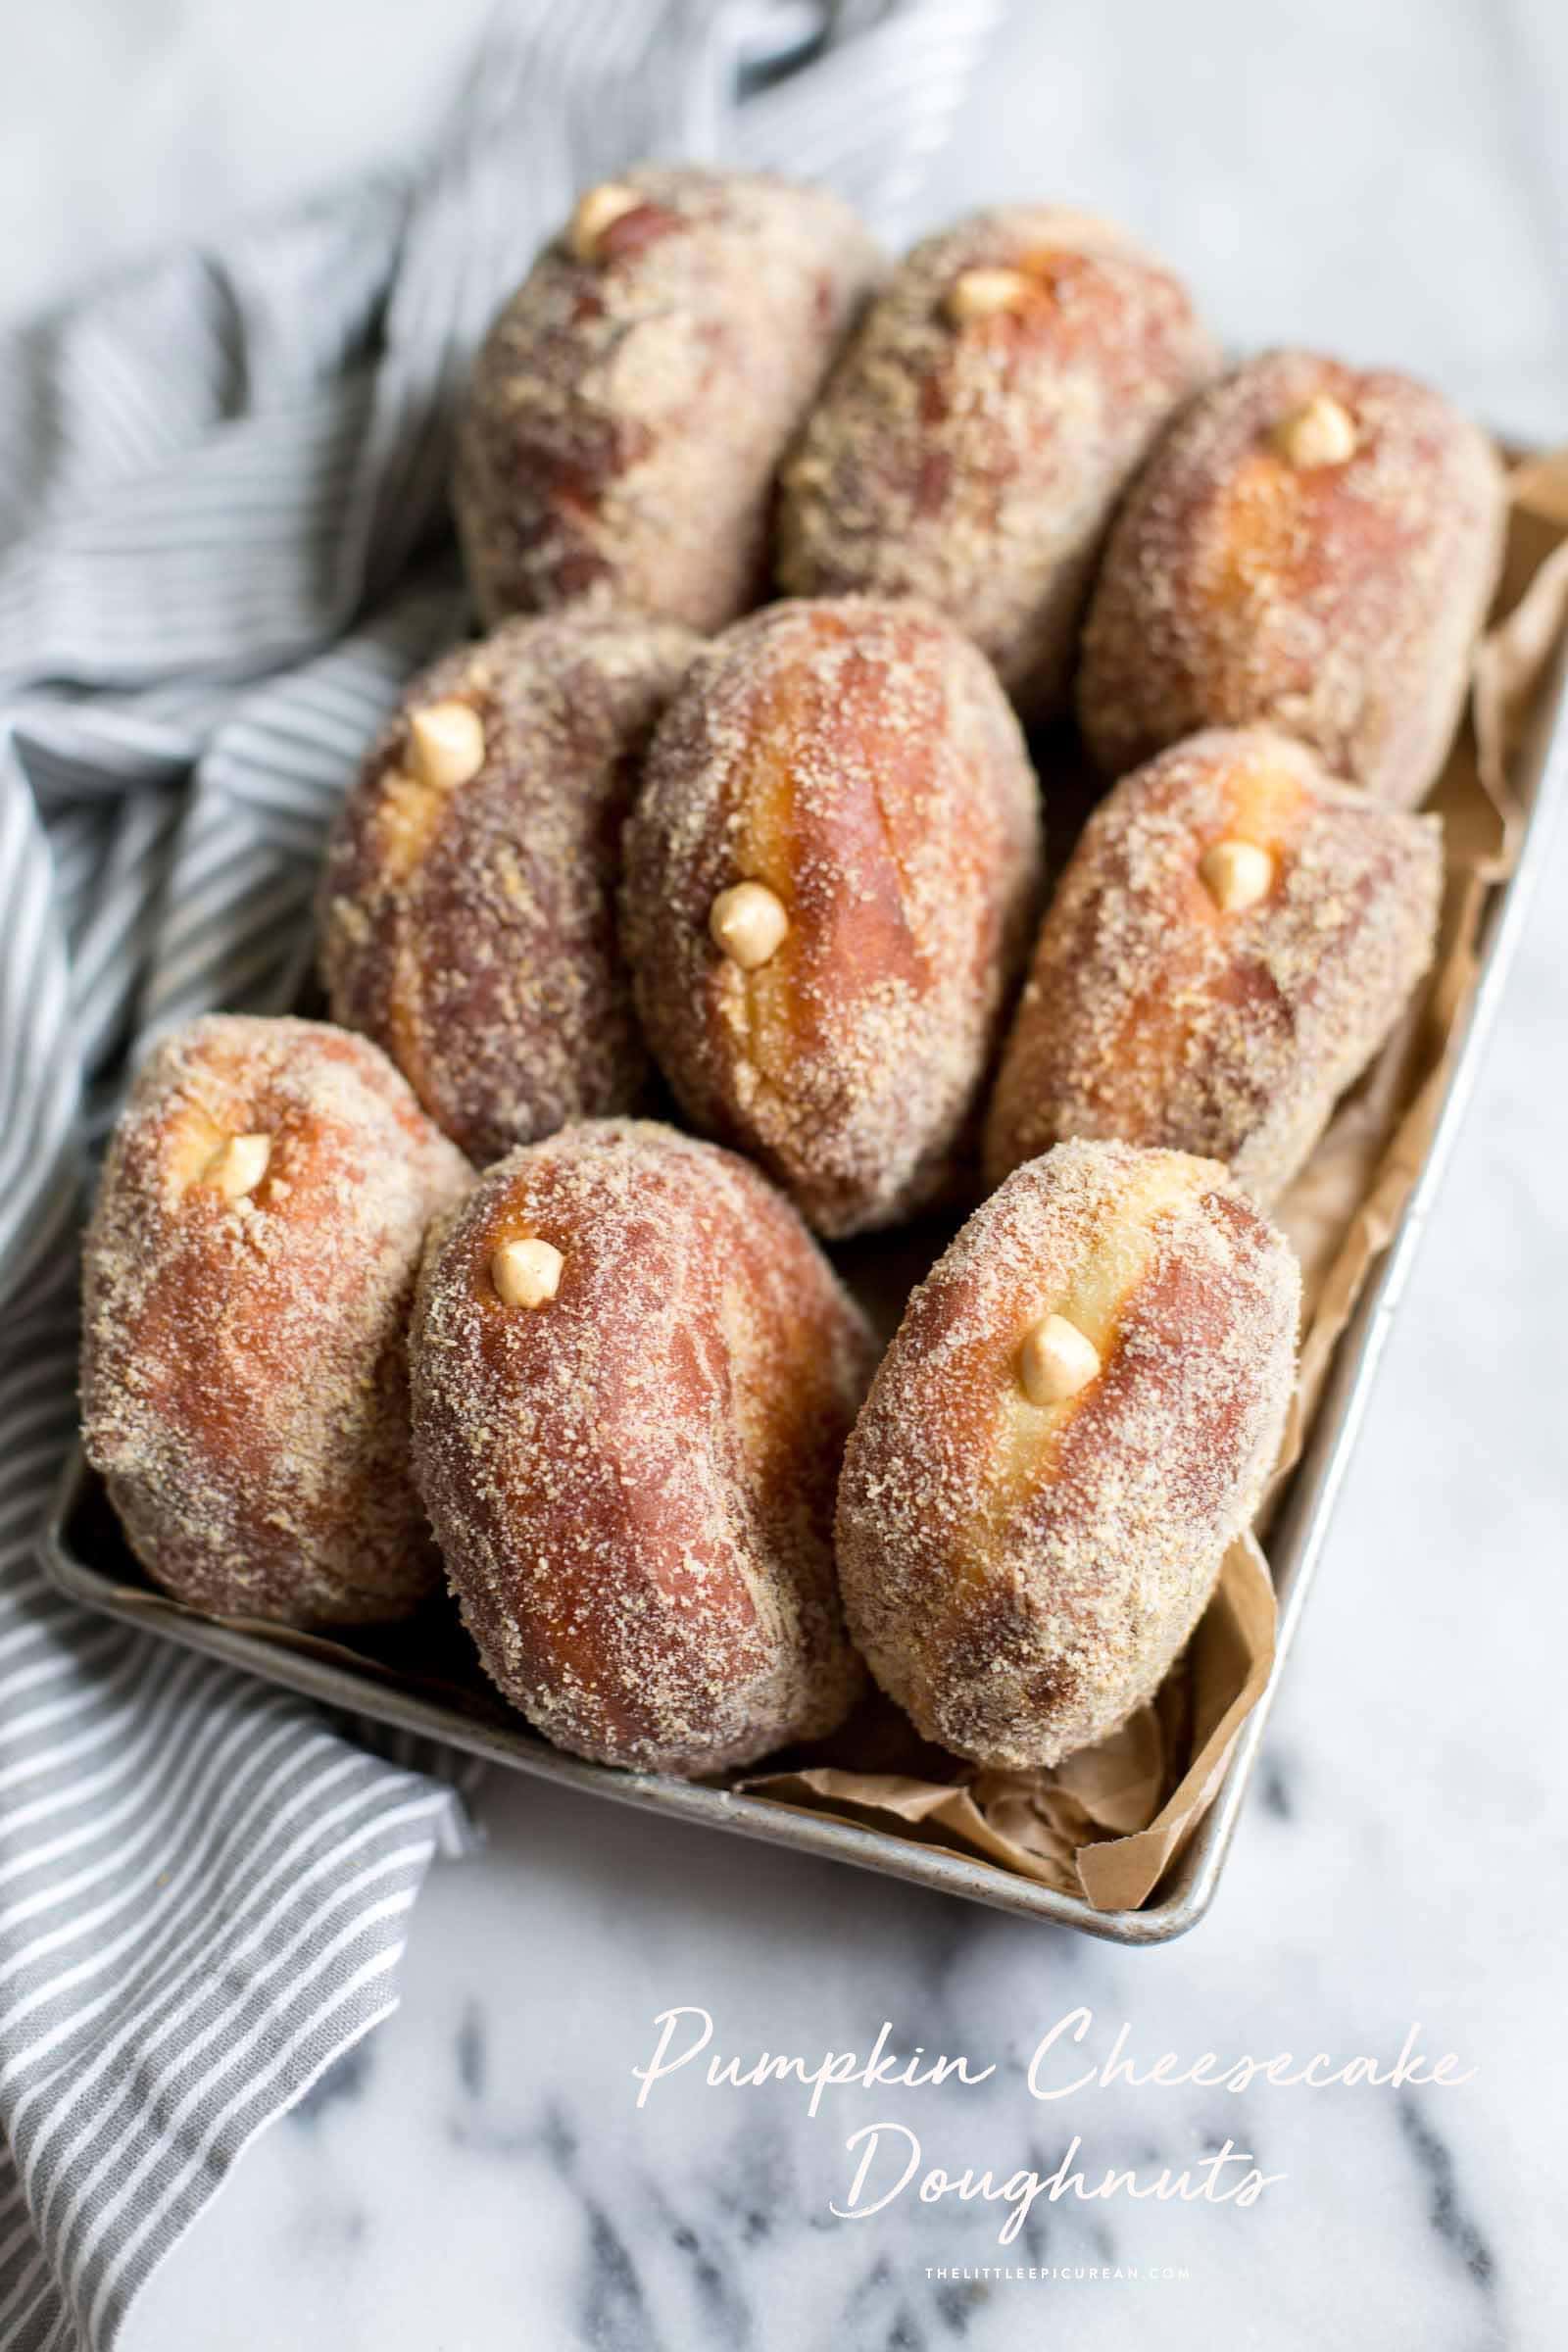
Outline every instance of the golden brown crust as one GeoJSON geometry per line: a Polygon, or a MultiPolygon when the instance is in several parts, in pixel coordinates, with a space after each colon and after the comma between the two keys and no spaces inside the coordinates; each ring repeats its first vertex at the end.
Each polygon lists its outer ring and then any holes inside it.
{"type": "Polygon", "coordinates": [[[460,429],[455,499],[467,568],[481,612],[489,619],[574,603],[632,607],[710,631],[749,608],[763,593],[772,475],[879,265],[876,250],[847,206],[826,191],[764,177],[649,165],[621,176],[638,203],[605,231],[597,257],[579,259],[565,230],[546,248],[481,347],[460,429]]]}
{"type": "Polygon", "coordinates": [[[559,1745],[612,1764],[695,1775],[751,1760],[790,1740],[826,1734],[847,1712],[860,1676],[844,1637],[830,1557],[833,1494],[843,1445],[873,1359],[867,1328],[794,1213],[757,1172],[730,1154],[650,1122],[584,1124],[499,1162],[431,1241],[421,1277],[412,1342],[416,1464],[465,1619],[497,1687],[559,1745]],[[562,1258],[555,1294],[537,1307],[502,1303],[490,1270],[497,1250],[520,1239],[547,1241],[562,1258]]]}
{"type": "Polygon", "coordinates": [[[1299,1278],[1290,1248],[1208,1161],[1080,1141],[1021,1167],[971,1218],[912,1299],[852,1436],[841,1482],[836,1547],[849,1626],[878,1680],[927,1737],[979,1763],[1021,1769],[1052,1763],[1110,1732],[1156,1690],[1207,1602],[1224,1551],[1253,1512],[1282,1429],[1291,1382],[1299,1278]],[[1101,1372],[1063,1403],[1031,1404],[1019,1381],[1020,1348],[1045,1314],[1063,1313],[1098,1348],[1101,1372]]]}
{"type": "Polygon", "coordinates": [[[1248,363],[1196,401],[1160,442],[1119,514],[1097,584],[1084,639],[1078,697],[1083,731],[1102,771],[1116,777],[1174,741],[1208,725],[1273,724],[1314,748],[1332,769],[1380,799],[1414,808],[1424,799],[1444,760],[1459,715],[1471,658],[1500,564],[1505,499],[1500,466],[1487,438],[1437,394],[1392,371],[1359,372],[1303,351],[1275,351],[1248,363]],[[1348,425],[1352,454],[1334,463],[1332,435],[1302,442],[1313,464],[1295,461],[1283,445],[1314,405],[1348,425]]]}
{"type": "Polygon", "coordinates": [[[1222,1159],[1255,1200],[1272,1200],[1306,1159],[1335,1104],[1386,1039],[1431,959],[1443,881],[1440,822],[1382,806],[1330,776],[1310,753],[1272,731],[1257,729],[1198,734],[1123,779],[1091,817],[1052,901],[1007,1045],[987,1125],[986,1169],[992,1183],[1067,1136],[1112,1138],[1222,1159]],[[1204,879],[1204,860],[1217,845],[1240,843],[1266,856],[1268,887],[1257,901],[1225,910],[1204,879]]]}
{"type": "Polygon", "coordinates": [[[906,1216],[948,1183],[987,1068],[1037,902],[1040,856],[1038,792],[1016,723],[984,659],[946,622],[914,605],[849,599],[777,605],[737,625],[699,658],[659,727],[627,836],[621,932],[649,1043],[693,1122],[760,1157],[820,1232],[843,1236],[906,1216]],[[768,886],[788,916],[788,935],[760,969],[746,969],[717,946],[709,928],[715,899],[748,878],[768,886]]]}
{"type": "Polygon", "coordinates": [[[574,1119],[633,1108],[647,1078],[647,1061],[613,930],[621,830],[647,735],[699,643],[678,626],[624,617],[561,616],[513,622],[442,659],[416,679],[368,753],[332,835],[320,897],[320,964],[333,1017],[373,1037],[401,1067],[431,1117],[480,1165],[574,1119]],[[483,761],[472,775],[447,788],[422,782],[410,721],[454,709],[482,724],[483,761]]]}
{"type": "Polygon", "coordinates": [[[438,1563],[410,1471],[405,1330],[425,1227],[471,1181],[467,1164],[422,1114],[404,1081],[373,1045],[326,1026],[293,1020],[212,1015],[160,1044],[140,1071],[110,1147],[84,1249],[83,1431],[89,1458],[103,1474],[136,1555],[158,1583],[198,1609],[308,1626],[370,1622],[404,1615],[439,1583],[438,1563]],[[250,1190],[229,1199],[213,1178],[227,1141],[266,1138],[265,1170],[250,1190]]]}
{"type": "Polygon", "coordinates": [[[943,611],[987,652],[1021,710],[1042,716],[1064,705],[1083,602],[1115,500],[1175,405],[1214,372],[1219,357],[1179,282],[1103,223],[1052,207],[1015,207],[984,212],[919,244],[891,276],[839,364],[782,478],[780,579],[793,594],[914,594],[943,611]],[[961,315],[977,271],[983,302],[961,315]]]}

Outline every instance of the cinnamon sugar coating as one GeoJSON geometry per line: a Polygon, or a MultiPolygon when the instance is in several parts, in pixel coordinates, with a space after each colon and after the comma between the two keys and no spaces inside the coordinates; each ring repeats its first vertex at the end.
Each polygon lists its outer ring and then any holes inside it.
{"type": "Polygon", "coordinates": [[[570,224],[542,251],[525,282],[501,313],[478,355],[459,437],[454,502],[470,580],[486,618],[578,603],[631,607],[712,631],[757,602],[765,587],[769,511],[775,467],[814,397],[842,334],[880,269],[877,250],[849,208],[829,192],[764,176],[718,173],[686,165],[640,167],[614,184],[638,200],[596,232],[590,253],[575,251],[570,224]]]}
{"type": "Polygon", "coordinates": [[[422,1114],[405,1082],[374,1046],[331,1027],[298,1020],[210,1015],[160,1044],[142,1067],[111,1143],[84,1247],[83,1429],[88,1457],[102,1474],[135,1554],[156,1582],[197,1609],[304,1626],[347,1625],[402,1617],[439,1584],[439,1564],[411,1474],[406,1328],[425,1228],[472,1180],[467,1164],[422,1114]]]}
{"type": "Polygon", "coordinates": [[[420,1279],[412,1342],[416,1463],[465,1620],[497,1686],[555,1744],[610,1764],[696,1776],[751,1760],[790,1740],[826,1734],[845,1716],[861,1677],[844,1636],[830,1554],[833,1496],[842,1449],[875,1353],[866,1325],[796,1215],[758,1172],[730,1154],[651,1122],[608,1121],[581,1125],[498,1162],[431,1240],[420,1279]],[[538,1305],[504,1304],[490,1271],[498,1250],[520,1239],[547,1241],[562,1258],[556,1289],[538,1305]]]}
{"type": "Polygon", "coordinates": [[[700,642],[684,628],[630,616],[564,616],[514,622],[442,658],[416,680],[370,749],[332,835],[319,901],[320,967],[334,1019],[373,1037],[401,1067],[430,1116],[480,1164],[575,1119],[633,1107],[649,1070],[614,932],[621,830],[649,731],[700,642]],[[453,785],[425,782],[418,730],[433,710],[451,733],[453,713],[479,719],[483,753],[475,772],[453,785]]]}
{"type": "Polygon", "coordinates": [[[1411,808],[1425,798],[1443,763],[1459,718],[1473,651],[1498,576],[1506,510],[1502,470],[1489,440],[1436,393],[1392,371],[1360,372],[1304,351],[1275,351],[1248,363],[1197,400],[1159,443],[1117,518],[1091,606],[1079,673],[1079,718],[1102,771],[1116,777],[1179,738],[1210,725],[1273,724],[1313,747],[1330,768],[1376,797],[1411,808]]]}
{"type": "Polygon", "coordinates": [[[1155,1691],[1208,1602],[1225,1549],[1251,1518],[1278,1444],[1291,1386],[1300,1278],[1290,1249],[1212,1162],[1117,1144],[1070,1142],[1018,1169],[972,1217],[911,1300],[846,1451],[837,1517],[837,1561],[850,1628],[878,1681],[925,1736],[977,1762],[1019,1770],[1052,1763],[1108,1734],[1155,1691]],[[1034,1404],[1020,1383],[1019,1358],[1029,1334],[1046,1315],[1061,1314],[1098,1351],[1100,1370],[1060,1402],[1034,1404]]]}
{"type": "Polygon", "coordinates": [[[1387,807],[1330,776],[1309,752],[1271,730],[1208,731],[1174,747],[1121,781],[1093,814],[1055,890],[1005,1051],[987,1127],[986,1167],[991,1182],[1071,1135],[1172,1148],[1228,1161],[1239,1184],[1261,1203],[1276,1198],[1304,1161],[1343,1094],[1384,1043],[1431,960],[1444,878],[1440,821],[1387,807]],[[1258,857],[1263,895],[1227,909],[1215,848],[1258,857]]]}
{"type": "Polygon", "coordinates": [[[841,1236],[897,1221],[930,1200],[952,1181],[1033,923],[1041,873],[1038,791],[1015,719],[986,661],[944,620],[914,605],[847,600],[781,603],[738,624],[699,657],[659,726],[627,835],[621,933],[649,1044],[693,1123],[759,1157],[821,1233],[841,1236]],[[714,902],[749,880],[774,894],[788,928],[755,968],[714,937],[714,902]]]}
{"type": "Polygon", "coordinates": [[[1064,706],[1084,601],[1114,502],[1174,407],[1216,370],[1219,356],[1179,281],[1104,223],[1055,207],[1017,207],[985,211],[919,244],[891,275],[840,362],[782,477],[779,578],[792,593],[915,595],[943,611],[985,650],[1021,710],[1041,717],[1064,706]]]}

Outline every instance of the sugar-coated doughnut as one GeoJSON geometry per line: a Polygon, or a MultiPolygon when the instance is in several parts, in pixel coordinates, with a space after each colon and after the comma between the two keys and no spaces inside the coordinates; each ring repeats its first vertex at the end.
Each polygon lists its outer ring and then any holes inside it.
{"type": "Polygon", "coordinates": [[[1176,740],[1209,725],[1274,724],[1315,748],[1332,770],[1381,799],[1411,808],[1423,801],[1446,758],[1466,693],[1472,653],[1497,578],[1506,511],[1502,470],[1488,438],[1436,393],[1393,371],[1362,372],[1303,351],[1276,351],[1249,362],[1195,401],[1159,442],[1116,520],[1090,610],[1079,675],[1079,717],[1102,771],[1117,777],[1176,740]]]}
{"type": "Polygon", "coordinates": [[[648,733],[700,641],[679,626],[621,615],[516,620],[440,660],[416,680],[370,749],[334,830],[319,899],[320,969],[334,1018],[374,1038],[404,1071],[428,1113],[480,1164],[575,1119],[634,1108],[648,1064],[614,933],[621,831],[648,733]]]}
{"type": "Polygon", "coordinates": [[[1079,624],[1095,562],[1117,498],[1171,410],[1216,369],[1218,355],[1178,280],[1105,223],[1057,208],[1038,206],[987,210],[922,242],[892,274],[840,361],[782,478],[779,573],[793,594],[914,594],[943,611],[984,649],[1022,710],[1041,717],[1065,704],[1079,624]]]}
{"type": "Polygon", "coordinates": [[[977,1210],[911,1300],[847,1447],[837,1516],[838,1566],[850,1629],[878,1681],[927,1738],[981,1763],[1022,1769],[1049,1764],[1109,1733],[1156,1690],[1207,1602],[1226,1547],[1250,1519],[1278,1444],[1291,1386],[1299,1279],[1291,1250],[1213,1162],[1113,1143],[1071,1142],[1021,1167],[977,1210]]]}
{"type": "Polygon", "coordinates": [[[1211,730],[1180,743],[1120,782],[1090,818],[1052,900],[1004,1054],[987,1127],[986,1167],[991,1183],[1066,1137],[1113,1138],[1223,1159],[1258,1202],[1273,1200],[1305,1160],[1340,1097],[1385,1041],[1431,960],[1444,875],[1440,822],[1387,806],[1331,777],[1311,753],[1272,731],[1211,730]]]}
{"type": "Polygon", "coordinates": [[[499,1690],[558,1745],[610,1764],[696,1776],[834,1729],[854,1699],[860,1674],[844,1636],[830,1553],[833,1496],[842,1448],[873,1360],[868,1329],[795,1213],[757,1171],[731,1154],[650,1121],[586,1122],[496,1163],[429,1243],[411,1339],[416,1470],[466,1622],[499,1690]]]}
{"type": "Polygon", "coordinates": [[[201,1610],[307,1626],[346,1625],[403,1616],[439,1584],[439,1565],[412,1475],[405,1332],[425,1228],[471,1181],[467,1163],[422,1113],[404,1080],[372,1044],[327,1026],[289,1019],[210,1015],[167,1038],[143,1064],[111,1143],[84,1250],[83,1422],[85,1443],[142,1566],[166,1590],[201,1610]]]}
{"type": "Polygon", "coordinates": [[[952,1179],[1033,922],[1041,871],[1038,790],[1014,716],[984,658],[943,618],[913,604],[850,599],[780,603],[736,625],[699,656],[658,728],[626,840],[621,933],[649,1044],[692,1122],[760,1158],[820,1232],[838,1236],[890,1223],[926,1203],[952,1179]]]}
{"type": "Polygon", "coordinates": [[[848,207],[823,189],[687,166],[646,166],[590,190],[497,320],[478,356],[459,436],[455,503],[470,581],[487,619],[577,602],[632,607],[711,631],[750,607],[764,592],[773,474],[879,265],[875,248],[848,207]]]}

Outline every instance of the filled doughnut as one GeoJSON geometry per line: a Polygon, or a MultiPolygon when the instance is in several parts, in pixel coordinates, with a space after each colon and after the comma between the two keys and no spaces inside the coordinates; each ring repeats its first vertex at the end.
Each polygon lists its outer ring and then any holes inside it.
{"type": "Polygon", "coordinates": [[[921,243],[890,276],[835,369],[782,478],[779,577],[792,594],[916,595],[942,611],[985,650],[1022,710],[1036,718],[1063,707],[1091,573],[1117,498],[1171,411],[1216,368],[1218,355],[1178,280],[1105,223],[1051,206],[987,210],[921,243]]]}
{"type": "Polygon", "coordinates": [[[986,1173],[992,1183],[1067,1137],[1112,1138],[1222,1159],[1255,1200],[1274,1200],[1307,1157],[1337,1102],[1387,1039],[1431,960],[1444,880],[1440,822],[1381,804],[1330,776],[1311,753],[1270,730],[1202,732],[1125,777],[1089,818],[1049,908],[1003,1060],[986,1129],[986,1173]]]}
{"type": "Polygon", "coordinates": [[[1502,469],[1488,439],[1436,393],[1396,372],[1362,372],[1303,351],[1276,351],[1250,361],[1198,398],[1158,444],[1118,516],[1090,608],[1079,674],[1079,714],[1091,750],[1104,773],[1117,777],[1176,740],[1210,725],[1273,724],[1316,749],[1330,769],[1375,797],[1413,808],[1425,798],[1445,760],[1462,709],[1473,650],[1496,582],[1506,514],[1502,469]]]}
{"type": "Polygon", "coordinates": [[[477,358],[459,436],[454,501],[470,581],[485,619],[577,603],[629,607],[711,631],[757,603],[765,588],[773,474],[879,265],[876,250],[850,209],[829,192],[777,179],[677,166],[645,166],[588,190],[496,321],[477,358]]]}
{"type": "Polygon", "coordinates": [[[333,1018],[373,1038],[395,1059],[435,1122],[479,1164],[576,1119],[634,1107],[649,1067],[614,933],[621,833],[647,736],[699,642],[681,627],[626,616],[516,620],[438,661],[415,682],[369,751],[333,832],[319,900],[320,965],[333,1018]]]}
{"type": "Polygon", "coordinates": [[[844,1635],[830,1553],[834,1491],[843,1446],[873,1360],[868,1329],[795,1213],[758,1172],[731,1154],[651,1122],[610,1121],[580,1125],[498,1162],[430,1241],[411,1339],[417,1472],[465,1621],[497,1687],[557,1745],[612,1765],[703,1775],[837,1727],[861,1679],[844,1635]]]}
{"type": "Polygon", "coordinates": [[[1038,790],[1015,719],[985,659],[946,621],[914,605],[850,599],[779,604],[738,624],[699,656],[658,728],[626,839],[621,930],[647,1041],[693,1124],[758,1157],[822,1234],[840,1236],[887,1224],[917,1210],[953,1182],[1037,907],[1040,866],[1038,790]]]}
{"type": "Polygon", "coordinates": [[[412,1475],[405,1333],[425,1228],[472,1180],[466,1162],[422,1113],[403,1079],[373,1045],[333,1028],[296,1020],[210,1015],[165,1040],[142,1066],[111,1144],[84,1248],[83,1422],[85,1443],[140,1562],[159,1585],[199,1610],[305,1626],[349,1625],[404,1616],[439,1584],[439,1565],[412,1475]]]}
{"type": "Polygon", "coordinates": [[[980,1764],[1021,1769],[1051,1764],[1111,1732],[1158,1687],[1208,1601],[1225,1549],[1250,1521],[1277,1447],[1291,1388],[1299,1278],[1291,1250],[1211,1161],[1113,1143],[1070,1142],[1019,1168],[975,1213],[919,1289],[879,1370],[847,1450],[836,1520],[839,1573],[850,1629],[878,1682],[928,1738],[980,1764]]]}

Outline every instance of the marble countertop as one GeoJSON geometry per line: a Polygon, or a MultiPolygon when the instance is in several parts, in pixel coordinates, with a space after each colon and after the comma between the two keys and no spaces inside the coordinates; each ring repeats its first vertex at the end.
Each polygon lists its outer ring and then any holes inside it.
{"type": "MultiPolygon", "coordinates": [[[[1567,1161],[1568,826],[1560,830],[1468,1121],[1402,1306],[1218,1903],[1192,1938],[1126,1952],[841,1869],[494,1775],[482,1805],[487,1850],[434,1873],[415,1919],[400,2014],[262,2140],[144,2295],[125,2340],[132,2352],[278,2352],[304,2344],[347,2352],[806,2352],[808,2348],[1159,2344],[1534,2352],[1557,2344],[1568,2301],[1553,2205],[1568,2086],[1559,2018],[1564,1897],[1558,1643],[1565,1496],[1561,1320],[1568,1252],[1559,1172],[1567,1161]],[[1252,2200],[1039,2197],[1010,2245],[998,2243],[1012,2207],[905,2190],[862,2219],[836,2218],[875,2122],[918,2137],[921,2171],[1049,2174],[1069,2148],[1091,2183],[1112,2167],[1234,2186],[1206,2161],[1230,2143],[1270,2179],[1252,2200]],[[1210,2086],[1090,2084],[1052,2101],[1030,2095],[1030,2053],[1078,2009],[1093,2013],[1081,2046],[1058,2037],[1036,2076],[1050,2089],[1099,2064],[1126,2023],[1128,2056],[1396,2058],[1412,2024],[1429,2058],[1454,2052],[1461,2083],[1210,2086]],[[637,2092],[665,2010],[708,2011],[720,2058],[835,2052],[965,2055],[981,2082],[808,2092],[799,2082],[709,2087],[698,2061],[637,2092]]],[[[1553,137],[1568,74],[1568,19],[1545,1],[1317,0],[1310,11],[1023,1],[1009,12],[923,201],[933,219],[999,193],[1060,193],[1124,218],[1190,272],[1232,340],[1298,339],[1409,366],[1517,434],[1568,438],[1568,163],[1553,137]]],[[[0,264],[0,314],[197,218],[221,219],[416,134],[480,10],[282,0],[262,18],[172,0],[67,0],[9,30],[10,85],[0,93],[0,197],[41,227],[0,264]],[[70,158],[41,134],[71,98],[70,158]]],[[[885,2132],[861,2202],[898,2179],[910,2139],[885,2132]]]]}

